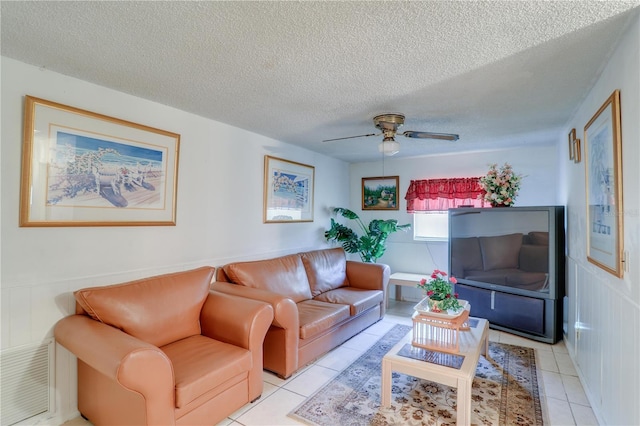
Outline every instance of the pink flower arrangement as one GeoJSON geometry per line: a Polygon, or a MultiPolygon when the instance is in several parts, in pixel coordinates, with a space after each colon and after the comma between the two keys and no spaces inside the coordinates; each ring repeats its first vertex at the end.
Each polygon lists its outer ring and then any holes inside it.
{"type": "Polygon", "coordinates": [[[520,187],[520,183],[522,179],[522,175],[515,174],[510,164],[506,163],[498,170],[497,164],[491,164],[490,169],[486,176],[480,178],[479,184],[485,191],[484,196],[478,196],[495,206],[500,205],[509,206],[513,205],[520,187]]]}
{"type": "Polygon", "coordinates": [[[430,280],[424,279],[426,278],[421,279],[417,287],[423,290],[428,297],[432,300],[438,301],[439,307],[444,310],[450,309],[457,310],[462,307],[458,300],[458,294],[453,292],[453,284],[457,283],[456,278],[452,276],[447,278],[447,273],[436,268],[431,275],[430,280]]]}

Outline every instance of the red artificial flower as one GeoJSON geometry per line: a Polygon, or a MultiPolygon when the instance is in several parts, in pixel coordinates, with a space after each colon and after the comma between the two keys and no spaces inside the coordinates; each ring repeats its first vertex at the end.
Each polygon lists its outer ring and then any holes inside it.
{"type": "MultiPolygon", "coordinates": [[[[426,295],[429,299],[441,302],[440,308],[445,310],[450,309],[459,310],[461,306],[457,299],[458,295],[453,292],[453,284],[457,284],[457,280],[452,276],[447,276],[447,273],[438,269],[434,269],[429,279],[422,278],[419,283],[418,286],[426,295]]],[[[431,309],[435,312],[436,308],[431,309]]]]}

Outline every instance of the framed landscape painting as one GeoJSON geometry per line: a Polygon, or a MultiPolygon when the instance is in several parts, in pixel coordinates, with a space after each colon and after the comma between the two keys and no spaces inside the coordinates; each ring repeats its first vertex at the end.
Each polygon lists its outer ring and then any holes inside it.
{"type": "Polygon", "coordinates": [[[314,180],[315,167],[270,156],[265,156],[264,171],[264,196],[263,223],[306,222],[313,222],[314,180]]]}
{"type": "Polygon", "coordinates": [[[180,135],[88,111],[33,97],[25,96],[25,105],[20,204],[20,227],[176,225],[176,191],[180,135]]]}
{"type": "Polygon", "coordinates": [[[619,277],[623,276],[623,207],[622,190],[620,93],[617,89],[606,101],[584,128],[584,155],[586,171],[587,207],[587,255],[588,261],[619,277]]]}
{"type": "Polygon", "coordinates": [[[399,176],[390,176],[388,177],[372,177],[362,178],[362,210],[398,210],[398,196],[399,176]]]}

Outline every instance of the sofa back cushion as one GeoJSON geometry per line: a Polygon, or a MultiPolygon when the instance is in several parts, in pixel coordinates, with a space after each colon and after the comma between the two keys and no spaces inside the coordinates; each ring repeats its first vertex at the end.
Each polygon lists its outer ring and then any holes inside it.
{"type": "Polygon", "coordinates": [[[467,238],[451,238],[451,254],[452,260],[451,264],[459,268],[461,266],[463,270],[450,271],[450,274],[457,277],[464,277],[465,273],[464,271],[483,270],[483,265],[481,252],[479,242],[477,237],[471,237],[467,238]]]}
{"type": "Polygon", "coordinates": [[[487,271],[498,269],[507,269],[512,268],[517,269],[519,265],[519,253],[522,245],[523,233],[515,233],[513,234],[485,237],[478,237],[482,254],[484,270],[487,271]]]}
{"type": "Polygon", "coordinates": [[[549,260],[549,247],[546,245],[535,245],[523,244],[520,251],[519,258],[519,269],[529,272],[548,272],[549,260]]]}
{"type": "Polygon", "coordinates": [[[232,283],[271,291],[288,297],[297,303],[301,301],[311,299],[311,293],[306,273],[301,258],[300,254],[295,254],[276,258],[264,260],[245,262],[240,262],[228,264],[223,267],[225,273],[232,283]]]}
{"type": "Polygon", "coordinates": [[[547,232],[533,231],[528,233],[528,237],[530,241],[530,244],[537,245],[543,245],[548,246],[549,244],[549,233],[547,232]]]}
{"type": "Polygon", "coordinates": [[[339,288],[348,285],[346,273],[346,256],[345,251],[341,248],[333,248],[306,252],[301,254],[302,261],[309,281],[311,293],[313,297],[317,296],[325,292],[339,288]]]}
{"type": "Polygon", "coordinates": [[[197,269],[147,278],[116,285],[87,288],[74,292],[75,299],[86,314],[96,320],[122,330],[126,333],[146,342],[159,347],[200,333],[200,313],[206,299],[215,268],[203,267],[197,269]]]}

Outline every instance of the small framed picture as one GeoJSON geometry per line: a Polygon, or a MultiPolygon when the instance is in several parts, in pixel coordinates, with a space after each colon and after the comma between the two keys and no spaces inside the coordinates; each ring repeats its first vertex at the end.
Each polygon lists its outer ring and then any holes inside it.
{"type": "Polygon", "coordinates": [[[362,178],[362,210],[399,210],[398,201],[398,196],[399,176],[390,176],[388,177],[370,177],[362,178]]]}
{"type": "Polygon", "coordinates": [[[315,167],[270,156],[265,156],[264,171],[264,198],[263,223],[306,222],[312,222],[314,210],[314,179],[315,167]]]}
{"type": "Polygon", "coordinates": [[[575,147],[576,133],[576,129],[574,128],[569,132],[568,137],[569,160],[575,160],[575,147]]]}

